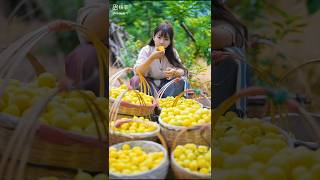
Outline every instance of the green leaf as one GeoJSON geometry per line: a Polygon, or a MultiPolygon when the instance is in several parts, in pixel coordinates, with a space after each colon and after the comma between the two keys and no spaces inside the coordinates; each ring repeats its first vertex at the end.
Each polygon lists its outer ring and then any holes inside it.
{"type": "Polygon", "coordinates": [[[311,15],[318,11],[320,8],[320,0],[308,0],[307,3],[308,14],[311,15]]]}

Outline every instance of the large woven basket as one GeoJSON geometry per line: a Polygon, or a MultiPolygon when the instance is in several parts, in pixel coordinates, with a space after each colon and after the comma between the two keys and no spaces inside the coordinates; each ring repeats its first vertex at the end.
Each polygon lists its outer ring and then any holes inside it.
{"type": "MultiPolygon", "coordinates": [[[[161,133],[164,137],[168,143],[168,146],[170,150],[173,142],[173,141],[177,135],[181,130],[186,129],[186,127],[182,126],[179,126],[171,125],[162,121],[161,117],[159,115],[159,122],[161,129],[161,133]]],[[[180,135],[184,137],[183,138],[179,138],[180,141],[191,142],[196,142],[197,140],[197,139],[201,138],[199,133],[195,131],[188,131],[180,135]]],[[[179,99],[181,97],[186,93],[190,93],[190,92],[194,93],[192,89],[186,89],[176,97],[174,104],[175,106],[175,104],[179,99]]],[[[188,128],[189,129],[197,129],[199,125],[191,127],[188,128]]],[[[202,108],[202,105],[203,104],[199,103],[201,106],[202,108]]]]}
{"type": "MultiPolygon", "coordinates": [[[[19,118],[8,116],[0,113],[0,153],[1,157],[0,172],[0,179],[11,179],[15,177],[19,179],[28,176],[28,179],[37,179],[40,175],[42,176],[46,174],[41,172],[42,170],[47,171],[51,168],[58,168],[61,173],[65,170],[66,172],[79,169],[95,172],[106,171],[106,137],[90,137],[70,132],[43,124],[39,124],[39,115],[49,101],[59,92],[61,87],[57,87],[48,93],[46,97],[40,101],[33,107],[32,112],[23,117],[19,118]],[[29,172],[29,164],[35,165],[33,169],[35,173],[29,172]],[[45,167],[34,170],[38,167],[45,167]]],[[[29,52],[35,44],[48,34],[53,32],[78,30],[82,32],[90,38],[95,48],[96,46],[99,65],[100,81],[100,96],[103,96],[105,92],[105,77],[107,57],[106,48],[94,35],[89,32],[82,26],[72,22],[58,20],[42,27],[26,35],[19,39],[0,54],[0,66],[1,70],[0,77],[4,79],[2,84],[0,84],[0,97],[5,88],[10,77],[11,77],[21,61],[27,56],[29,60],[38,74],[44,69],[38,61],[31,56],[29,52]]]]}
{"type": "Polygon", "coordinates": [[[158,167],[149,171],[137,174],[129,175],[118,174],[110,172],[109,171],[110,179],[165,179],[168,172],[169,162],[168,153],[166,147],[166,145],[161,145],[157,143],[150,141],[128,141],[130,142],[125,142],[121,143],[111,146],[112,147],[116,147],[114,148],[119,149],[121,148],[123,144],[128,144],[132,147],[136,146],[140,146],[143,150],[149,153],[150,152],[164,152],[164,159],[160,164],[158,167]]]}
{"type": "MultiPolygon", "coordinates": [[[[157,103],[156,99],[154,99],[153,104],[149,105],[141,104],[134,104],[127,102],[121,100],[121,103],[119,108],[118,111],[119,114],[129,115],[142,116],[147,116],[154,113],[154,110],[157,105],[157,103]]],[[[126,68],[119,71],[109,78],[109,87],[116,87],[118,81],[118,85],[122,83],[121,76],[126,73],[131,72],[129,71],[134,72],[134,68],[126,68]]],[[[150,87],[151,88],[155,88],[154,87],[149,85],[148,83],[142,75],[138,73],[139,75],[141,88],[140,90],[148,95],[151,91],[150,87]]],[[[109,97],[109,107],[112,107],[116,100],[115,98],[109,97]]],[[[131,88],[129,84],[130,90],[131,88]]]]}
{"type": "Polygon", "coordinates": [[[211,175],[201,174],[197,173],[181,167],[175,160],[173,154],[173,150],[175,149],[176,145],[184,145],[188,143],[192,143],[198,145],[202,145],[209,146],[211,149],[211,130],[210,126],[206,125],[208,126],[199,126],[196,128],[190,129],[192,128],[186,129],[185,129],[177,134],[173,141],[172,150],[170,154],[171,165],[172,171],[173,169],[175,179],[211,179],[211,175]],[[192,139],[186,140],[182,135],[188,132],[188,131],[192,131],[197,133],[201,136],[197,139],[193,140],[192,139]]]}

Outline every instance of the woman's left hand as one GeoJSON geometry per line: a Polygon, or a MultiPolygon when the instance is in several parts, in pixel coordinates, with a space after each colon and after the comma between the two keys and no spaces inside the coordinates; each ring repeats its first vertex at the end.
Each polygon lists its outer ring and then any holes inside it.
{"type": "Polygon", "coordinates": [[[165,72],[164,70],[164,72],[166,78],[170,78],[170,79],[174,77],[177,77],[179,74],[177,70],[172,68],[167,68],[165,72]]]}

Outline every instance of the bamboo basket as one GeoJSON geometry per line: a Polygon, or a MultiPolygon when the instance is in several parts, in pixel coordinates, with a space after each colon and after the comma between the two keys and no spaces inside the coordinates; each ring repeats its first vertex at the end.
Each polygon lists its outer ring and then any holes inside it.
{"type": "MultiPolygon", "coordinates": [[[[161,133],[164,137],[168,143],[168,146],[170,150],[172,145],[173,141],[180,131],[185,129],[187,127],[181,126],[177,126],[168,124],[162,121],[161,117],[159,117],[159,122],[161,130],[161,133]]],[[[201,136],[198,132],[194,131],[186,131],[188,132],[182,134],[183,138],[180,138],[179,140],[187,142],[196,142],[197,140],[197,139],[201,138],[201,136]]],[[[178,95],[176,98],[173,104],[173,106],[175,106],[180,97],[183,96],[184,93],[192,92],[194,90],[188,89],[178,95]]],[[[197,126],[188,127],[191,129],[197,129],[197,128],[202,125],[195,125],[197,126]]]]}
{"type": "Polygon", "coordinates": [[[119,117],[118,114],[121,99],[124,95],[127,92],[123,92],[118,98],[117,101],[119,103],[114,103],[111,108],[110,110],[109,117],[109,144],[111,145],[116,144],[121,142],[130,141],[143,140],[156,141],[157,139],[157,135],[160,131],[160,126],[155,122],[147,122],[139,120],[133,120],[132,117],[126,120],[116,119],[119,117]],[[128,123],[130,122],[135,122],[144,123],[148,125],[156,126],[157,127],[155,131],[151,132],[141,133],[125,133],[112,130],[114,126],[119,126],[123,123],[128,123]]]}
{"type": "MultiPolygon", "coordinates": [[[[146,116],[147,116],[153,113],[155,108],[157,104],[157,102],[155,99],[152,105],[138,104],[133,104],[128,102],[122,101],[121,102],[120,107],[118,112],[121,114],[127,115],[146,116]]],[[[130,71],[134,71],[133,68],[126,68],[114,74],[109,80],[109,87],[115,87],[117,80],[123,83],[120,79],[121,75],[130,71]]],[[[144,75],[139,74],[141,87],[141,91],[147,94],[150,92],[150,88],[152,88],[153,86],[150,87],[150,86],[143,76],[144,75]]],[[[109,107],[110,107],[115,103],[116,99],[109,97],[109,107]]]]}
{"type": "Polygon", "coordinates": [[[193,143],[197,145],[205,145],[210,147],[211,149],[211,126],[206,125],[204,126],[197,126],[199,127],[195,129],[193,128],[186,128],[178,133],[176,137],[174,139],[172,147],[172,152],[170,153],[171,165],[172,171],[173,169],[174,177],[177,179],[211,179],[211,175],[209,174],[202,174],[194,172],[191,171],[182,167],[176,162],[174,158],[173,151],[175,149],[176,145],[184,145],[188,143],[193,143]],[[199,134],[200,134],[200,137],[196,140],[195,141],[191,139],[188,141],[185,140],[184,136],[181,136],[185,133],[189,131],[194,131],[199,134]]]}
{"type": "MultiPolygon", "coordinates": [[[[40,171],[50,171],[49,168],[60,168],[59,173],[67,172],[71,170],[81,169],[93,172],[97,172],[106,171],[106,138],[99,133],[100,137],[91,137],[69,132],[55,127],[38,123],[39,116],[49,101],[60,91],[70,88],[65,78],[58,87],[48,92],[47,96],[39,101],[34,105],[29,113],[20,118],[8,116],[4,114],[0,113],[0,144],[1,142],[0,151],[1,158],[0,169],[0,175],[1,179],[24,179],[26,174],[31,179],[35,179],[39,176],[45,174],[40,171]],[[29,173],[30,165],[35,165],[31,169],[38,168],[29,173]]],[[[105,89],[105,80],[107,59],[106,52],[106,48],[95,36],[88,32],[86,28],[73,22],[58,20],[40,28],[35,31],[25,35],[14,43],[1,53],[0,58],[0,68],[1,70],[0,77],[4,78],[3,82],[0,86],[0,97],[8,83],[9,78],[12,76],[14,71],[26,55],[29,60],[38,74],[45,71],[39,62],[28,53],[33,46],[46,35],[53,32],[79,30],[88,36],[92,41],[97,50],[100,78],[100,96],[104,95],[105,89]]],[[[87,105],[93,102],[89,100],[87,98],[87,105]]],[[[101,111],[97,112],[101,115],[101,111]]]]}
{"type": "Polygon", "coordinates": [[[123,144],[128,144],[132,147],[136,146],[140,146],[144,151],[149,152],[164,152],[165,155],[163,160],[158,167],[149,171],[136,174],[128,175],[119,174],[115,173],[109,171],[110,179],[165,179],[168,172],[169,162],[168,153],[166,143],[159,133],[160,142],[161,140],[162,145],[159,144],[151,141],[132,141],[120,143],[112,146],[110,147],[114,147],[117,149],[121,148],[123,144]]]}

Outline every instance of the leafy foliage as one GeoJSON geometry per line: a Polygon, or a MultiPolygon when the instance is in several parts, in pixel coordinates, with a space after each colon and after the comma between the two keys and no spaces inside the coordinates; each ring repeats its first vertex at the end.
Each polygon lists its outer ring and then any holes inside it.
{"type": "Polygon", "coordinates": [[[110,14],[109,16],[112,21],[125,28],[125,31],[133,37],[128,40],[133,42],[126,42],[127,53],[121,56],[127,62],[131,59],[126,65],[131,65],[136,60],[137,50],[139,51],[141,47],[147,44],[152,37],[154,28],[164,21],[167,20],[171,22],[173,26],[175,35],[174,40],[174,44],[185,66],[189,68],[194,64],[196,57],[200,56],[205,57],[209,65],[211,62],[211,19],[211,1],[132,1],[128,2],[118,1],[110,1],[110,14]],[[113,4],[122,5],[120,4],[128,5],[128,9],[126,11],[126,15],[121,15],[117,14],[112,10],[113,4]],[[196,42],[195,43],[182,27],[183,23],[192,34],[196,42]]]}

